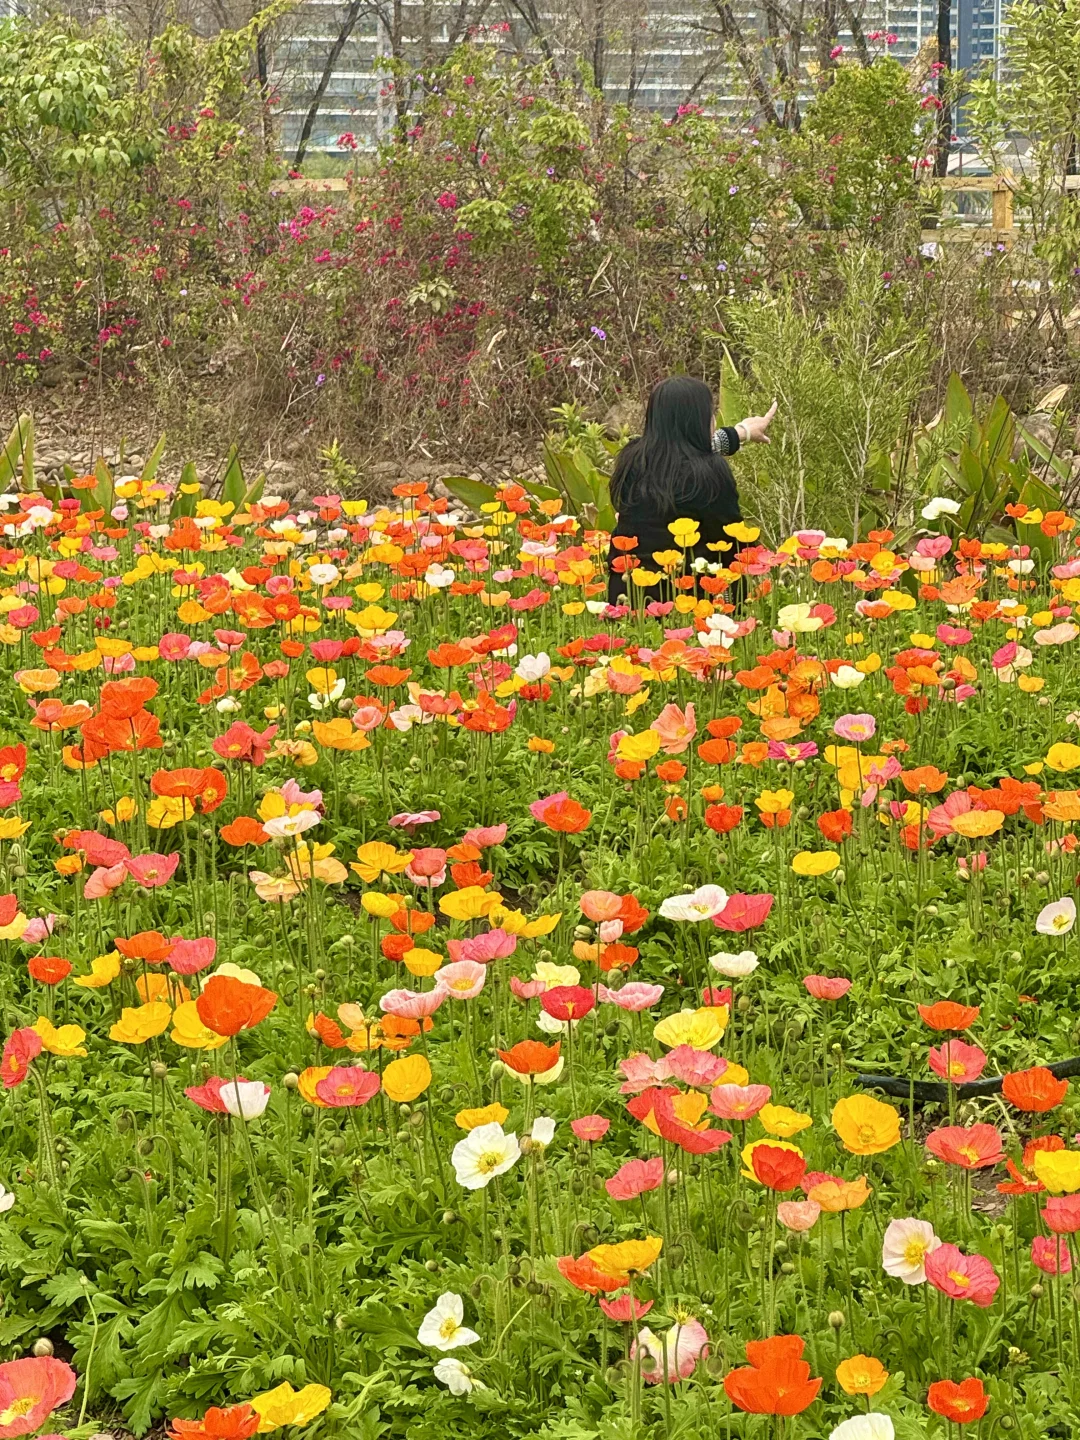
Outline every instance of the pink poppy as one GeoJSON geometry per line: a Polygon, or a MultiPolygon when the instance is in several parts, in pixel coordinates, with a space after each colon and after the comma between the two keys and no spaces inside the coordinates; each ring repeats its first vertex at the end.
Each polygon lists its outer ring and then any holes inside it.
{"type": "Polygon", "coordinates": [[[950,1039],[938,1047],[929,1049],[928,1064],[935,1073],[953,1084],[969,1083],[979,1078],[985,1068],[988,1057],[981,1048],[958,1039],[950,1039]]]}
{"type": "Polygon", "coordinates": [[[504,842],[507,832],[507,825],[503,823],[489,826],[476,827],[467,831],[463,837],[463,843],[475,845],[482,849],[500,845],[504,842]]]}
{"type": "Polygon", "coordinates": [[[64,839],[65,848],[82,851],[88,864],[97,867],[112,867],[120,863],[131,854],[127,845],[92,830],[70,832],[64,839]]]}
{"type": "Polygon", "coordinates": [[[1069,1274],[1073,1268],[1068,1242],[1064,1235],[1058,1235],[1053,1238],[1037,1235],[1032,1238],[1031,1258],[1034,1265],[1048,1275],[1069,1274]]]}
{"type": "Polygon", "coordinates": [[[31,1434],[39,1429],[51,1413],[71,1399],[76,1387],[77,1379],[74,1369],[67,1363],[52,1356],[35,1356],[21,1358],[0,1364],[0,1414],[5,1417],[0,1424],[0,1436],[4,1439],[31,1434]]]}
{"type": "Polygon", "coordinates": [[[55,913],[50,913],[43,917],[35,917],[30,919],[21,937],[22,942],[26,944],[36,944],[40,943],[52,934],[58,917],[55,913]]]}
{"type": "Polygon", "coordinates": [[[202,1085],[187,1087],[184,1092],[187,1098],[209,1113],[222,1114],[229,1113],[221,1098],[221,1090],[226,1084],[247,1083],[244,1076],[238,1076],[234,1079],[214,1076],[208,1078],[202,1085]]]}
{"type": "Polygon", "coordinates": [[[664,985],[645,982],[629,982],[615,991],[601,984],[598,990],[600,1002],[613,1004],[626,1011],[637,1013],[650,1008],[659,1002],[664,990],[664,985]]]}
{"type": "Polygon", "coordinates": [[[959,647],[970,643],[973,637],[973,632],[965,627],[961,627],[943,623],[937,627],[936,636],[939,642],[951,647],[959,647]]]}
{"type": "Polygon", "coordinates": [[[95,899],[106,898],[126,880],[128,874],[124,860],[110,867],[99,866],[93,870],[85,882],[83,894],[85,899],[95,899]]]}
{"type": "Polygon", "coordinates": [[[809,1231],[816,1223],[821,1213],[821,1206],[815,1201],[807,1199],[802,1201],[782,1201],[777,1206],[777,1218],[784,1227],[790,1231],[798,1233],[809,1231]]]}
{"type": "Polygon", "coordinates": [[[572,1132],[580,1140],[590,1143],[594,1143],[604,1138],[610,1127],[610,1121],[604,1116],[597,1114],[592,1114],[575,1119],[570,1122],[572,1132]]]}
{"type": "Polygon", "coordinates": [[[173,877],[179,864],[179,852],[167,855],[152,853],[127,858],[123,862],[128,874],[142,887],[148,889],[163,886],[173,877]]]}
{"type": "Polygon", "coordinates": [[[868,741],[874,737],[877,727],[876,719],[872,715],[865,713],[855,713],[841,716],[833,724],[833,732],[841,738],[856,743],[868,741]]]}
{"type": "Polygon", "coordinates": [[[1048,1229],[1058,1234],[1080,1233],[1080,1193],[1049,1197],[1042,1213],[1048,1229]]]}
{"type": "Polygon", "coordinates": [[[613,944],[621,938],[624,932],[624,921],[620,918],[599,922],[597,934],[600,944],[613,944]]]}
{"type": "Polygon", "coordinates": [[[624,1083],[620,1086],[620,1094],[635,1094],[659,1082],[664,1078],[658,1072],[658,1063],[644,1052],[637,1052],[620,1061],[618,1068],[626,1078],[624,1083]]]}
{"type": "Polygon", "coordinates": [[[425,1018],[435,1013],[447,999],[447,992],[437,988],[427,992],[415,992],[405,989],[394,989],[380,998],[379,1005],[382,1011],[401,1018],[420,1019],[425,1018]]]}
{"type": "Polygon", "coordinates": [[[419,812],[405,812],[394,815],[389,819],[388,824],[393,827],[403,829],[411,836],[422,825],[433,823],[441,819],[441,812],[434,810],[427,810],[419,812]]]}
{"type": "Polygon", "coordinates": [[[363,732],[368,732],[376,729],[383,723],[386,713],[383,708],[375,704],[367,704],[359,706],[353,710],[351,717],[354,727],[363,732]]]}
{"type": "Polygon", "coordinates": [[[447,948],[453,961],[468,960],[486,964],[494,960],[512,956],[517,949],[518,937],[507,932],[500,928],[496,928],[462,940],[448,939],[447,948]]]}
{"type": "Polygon", "coordinates": [[[981,872],[986,869],[989,862],[989,854],[985,851],[980,851],[967,856],[963,855],[957,856],[957,867],[960,874],[967,876],[981,872]]]}
{"type": "Polygon", "coordinates": [[[721,1119],[745,1121],[754,1117],[771,1098],[771,1087],[762,1084],[741,1086],[730,1084],[721,1084],[712,1088],[708,1108],[721,1119]]]}
{"type": "Polygon", "coordinates": [[[821,975],[811,975],[804,977],[803,984],[810,995],[817,999],[827,1001],[838,1001],[850,990],[852,983],[849,979],[841,977],[828,977],[821,975]]]}
{"type": "Polygon", "coordinates": [[[639,1331],[637,1340],[631,1347],[631,1360],[637,1355],[639,1349],[651,1358],[652,1366],[641,1365],[643,1379],[648,1384],[665,1380],[670,1383],[689,1378],[694,1372],[700,1359],[708,1353],[708,1339],[706,1331],[699,1321],[692,1317],[677,1322],[667,1330],[662,1338],[654,1335],[647,1327],[639,1331]]]}
{"type": "Polygon", "coordinates": [[[722,1057],[698,1050],[689,1045],[681,1045],[671,1050],[656,1063],[656,1072],[659,1079],[674,1078],[693,1088],[709,1089],[715,1085],[727,1069],[727,1061],[722,1057]]]}
{"type": "Polygon", "coordinates": [[[511,991],[519,1000],[526,1002],[536,998],[546,990],[546,983],[542,980],[532,980],[524,981],[517,977],[511,977],[510,982],[511,991]]]}
{"type": "Polygon", "coordinates": [[[959,1300],[969,1300],[981,1308],[987,1308],[992,1304],[1000,1284],[1000,1279],[990,1261],[981,1255],[965,1255],[955,1245],[944,1243],[935,1250],[928,1252],[924,1258],[926,1278],[940,1291],[951,1298],[959,1300]]]}
{"type": "Polygon", "coordinates": [[[217,942],[213,937],[198,937],[194,939],[187,939],[183,937],[172,937],[172,948],[167,958],[169,966],[175,973],[185,975],[198,973],[212,964],[216,956],[217,942]]]}
{"type": "Polygon", "coordinates": [[[597,1298],[602,1311],[612,1320],[623,1323],[630,1323],[635,1319],[640,1320],[654,1307],[655,1300],[642,1301],[636,1300],[627,1293],[611,1301],[600,1294],[597,1298]]]}
{"type": "Polygon", "coordinates": [[[461,960],[442,967],[435,972],[434,978],[437,984],[449,998],[457,1000],[467,1000],[475,998],[483,990],[487,976],[487,968],[481,963],[474,960],[461,960]]]}
{"type": "Polygon", "coordinates": [[[595,923],[601,923],[619,919],[624,897],[607,891],[594,890],[585,892],[580,899],[580,909],[587,918],[595,923]]]}
{"type": "Polygon", "coordinates": [[[661,748],[666,755],[672,756],[684,753],[690,746],[697,733],[694,704],[690,703],[683,710],[673,703],[668,702],[649,728],[661,736],[661,748]]]}
{"type": "Polygon", "coordinates": [[[422,888],[437,888],[445,882],[447,854],[445,850],[437,847],[427,847],[416,850],[404,873],[413,883],[422,888]]]}
{"type": "Polygon", "coordinates": [[[366,1104],[380,1089],[380,1078],[378,1074],[358,1065],[334,1067],[315,1087],[315,1094],[324,1104],[333,1108],[355,1107],[366,1104]]]}
{"type": "Polygon", "coordinates": [[[157,644],[159,656],[166,661],[175,662],[186,659],[192,644],[191,639],[187,634],[176,632],[167,632],[161,636],[157,644]]]}
{"type": "Polygon", "coordinates": [[[626,1201],[635,1199],[640,1195],[659,1188],[664,1179],[664,1161],[659,1155],[646,1160],[635,1159],[625,1162],[615,1174],[604,1183],[607,1193],[615,1200],[626,1201]]]}
{"type": "Polygon", "coordinates": [[[713,920],[714,926],[722,930],[735,933],[740,933],[763,925],[767,919],[774,903],[774,896],[770,893],[748,894],[737,893],[730,896],[725,907],[713,920]]]}

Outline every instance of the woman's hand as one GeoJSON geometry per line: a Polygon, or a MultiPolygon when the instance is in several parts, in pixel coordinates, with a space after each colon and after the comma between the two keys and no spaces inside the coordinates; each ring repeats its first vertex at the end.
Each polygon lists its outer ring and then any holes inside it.
{"type": "Polygon", "coordinates": [[[770,438],[767,432],[777,410],[777,403],[775,399],[765,416],[752,416],[744,419],[735,426],[742,444],[755,443],[770,444],[770,438]]]}

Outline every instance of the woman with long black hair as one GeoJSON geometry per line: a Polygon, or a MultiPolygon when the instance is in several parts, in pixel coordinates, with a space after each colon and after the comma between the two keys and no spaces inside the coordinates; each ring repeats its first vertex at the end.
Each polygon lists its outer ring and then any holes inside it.
{"type": "Polygon", "coordinates": [[[700,538],[688,553],[695,559],[724,563],[724,553],[707,547],[727,540],[725,527],[742,519],[737,489],[728,460],[744,443],[769,443],[767,431],[777,409],[775,401],[765,416],[751,416],[730,427],[715,428],[715,400],[705,382],[679,375],[663,381],[653,389],[648,402],[643,436],[629,442],[617,458],[611,482],[611,495],[618,517],[609,554],[608,603],[617,604],[621,596],[656,598],[670,590],[669,586],[636,587],[627,575],[636,563],[644,570],[657,570],[653,554],[680,548],[668,527],[673,521],[684,518],[696,521],[700,538]],[[622,556],[627,562],[612,568],[622,556]]]}

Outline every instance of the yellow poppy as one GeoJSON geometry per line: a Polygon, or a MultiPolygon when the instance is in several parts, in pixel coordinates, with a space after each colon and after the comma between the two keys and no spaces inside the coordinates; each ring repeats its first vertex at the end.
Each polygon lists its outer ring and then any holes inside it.
{"type": "Polygon", "coordinates": [[[795,874],[804,877],[821,877],[840,866],[840,856],[835,851],[801,851],[794,856],[791,863],[791,868],[795,874]]]}
{"type": "Polygon", "coordinates": [[[611,1244],[602,1244],[587,1252],[588,1257],[599,1270],[614,1277],[626,1277],[646,1271],[658,1259],[663,1247],[663,1237],[649,1236],[641,1240],[629,1240],[611,1244]]]}
{"type": "Polygon", "coordinates": [[[61,1057],[84,1057],[88,1054],[82,1042],[86,1039],[85,1031],[75,1024],[66,1024],[56,1028],[47,1017],[40,1016],[33,1028],[41,1039],[43,1048],[50,1054],[61,1057]]]}
{"type": "Polygon", "coordinates": [[[400,851],[386,842],[373,841],[357,848],[357,862],[353,862],[350,867],[365,883],[372,884],[384,874],[391,875],[402,873],[412,861],[414,851],[400,851]]]}
{"type": "Polygon", "coordinates": [[[412,1102],[429,1087],[432,1079],[432,1071],[428,1061],[422,1054],[400,1056],[385,1067],[382,1077],[382,1088],[390,1100],[396,1103],[412,1102]]]}
{"type": "Polygon", "coordinates": [[[169,1037],[173,1043],[188,1049],[211,1051],[219,1049],[227,1043],[227,1037],[219,1035],[204,1025],[198,1014],[196,1001],[186,1001],[178,1005],[172,1016],[173,1028],[169,1037]]]}
{"type": "Polygon", "coordinates": [[[110,1039],[118,1042],[132,1044],[142,1044],[161,1034],[168,1028],[172,1015],[172,1008],[164,1001],[153,1001],[138,1007],[124,1007],[120,1020],[113,1024],[109,1031],[110,1039]]]}
{"type": "MultiPolygon", "coordinates": [[[[766,1103],[759,1112],[758,1117],[765,1129],[772,1135],[787,1139],[812,1125],[812,1117],[784,1106],[778,1106],[766,1103]]],[[[732,1083],[726,1073],[721,1078],[724,1083],[732,1083]]]]}
{"type": "Polygon", "coordinates": [[[484,1124],[493,1123],[503,1124],[509,1116],[509,1110],[496,1102],[480,1108],[465,1109],[457,1113],[455,1117],[455,1124],[463,1130],[470,1131],[484,1124]]]}
{"type": "Polygon", "coordinates": [[[116,951],[95,957],[91,963],[91,970],[89,974],[73,978],[73,984],[82,988],[101,988],[108,985],[119,976],[121,968],[121,957],[116,951]]]}
{"type": "Polygon", "coordinates": [[[702,1051],[712,1049],[721,1039],[727,1027],[729,1017],[728,1006],[702,1008],[695,1010],[686,1009],[666,1017],[657,1023],[653,1031],[654,1038],[669,1048],[687,1045],[702,1051]]]}
{"type": "Polygon", "coordinates": [[[832,1110],[832,1124],[845,1148],[852,1154],[867,1155],[883,1153],[901,1141],[900,1112],[893,1106],[867,1095],[859,1094],[840,1099],[832,1110]]]}
{"type": "Polygon", "coordinates": [[[303,1426],[327,1409],[332,1397],[330,1389],[320,1384],[310,1384],[297,1391],[286,1381],[272,1390],[252,1398],[250,1404],[259,1416],[259,1422],[256,1433],[263,1434],[285,1426],[303,1426]]]}

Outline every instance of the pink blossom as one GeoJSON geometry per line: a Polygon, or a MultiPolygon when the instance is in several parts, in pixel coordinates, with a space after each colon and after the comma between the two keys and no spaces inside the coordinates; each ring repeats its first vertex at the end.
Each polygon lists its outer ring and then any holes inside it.
{"type": "Polygon", "coordinates": [[[1053,1238],[1037,1235],[1032,1238],[1031,1258],[1034,1265],[1043,1272],[1052,1275],[1071,1273],[1072,1263],[1067,1239],[1062,1234],[1053,1238]]]}
{"type": "Polygon", "coordinates": [[[842,998],[850,989],[852,984],[851,980],[841,977],[829,977],[821,975],[811,975],[804,977],[803,984],[810,995],[819,1000],[836,1001],[842,998]]]}
{"type": "Polygon", "coordinates": [[[873,716],[865,713],[855,713],[841,716],[833,723],[833,732],[841,738],[856,743],[868,741],[874,737],[877,727],[877,722],[873,716]]]}
{"type": "Polygon", "coordinates": [[[86,880],[83,893],[85,899],[94,899],[105,898],[121,885],[127,877],[126,863],[122,861],[110,867],[98,866],[86,880]]]}
{"type": "Polygon", "coordinates": [[[502,824],[473,828],[466,832],[463,838],[463,843],[471,844],[483,849],[502,844],[505,840],[507,832],[507,824],[502,824]]]}
{"type": "Polygon", "coordinates": [[[626,1011],[637,1013],[650,1008],[658,1002],[664,990],[664,985],[645,982],[628,982],[618,989],[613,990],[604,985],[599,985],[598,994],[600,1002],[613,1004],[626,1011]]]}
{"type": "Polygon", "coordinates": [[[709,1101],[709,1109],[721,1119],[745,1121],[754,1117],[771,1098],[771,1087],[759,1084],[742,1086],[730,1084],[719,1084],[712,1089],[709,1101]]]}
{"type": "Polygon", "coordinates": [[[621,1094],[636,1094],[649,1087],[661,1083],[663,1078],[657,1071],[657,1062],[644,1052],[637,1052],[620,1061],[618,1068],[626,1078],[620,1089],[621,1094]]]}
{"type": "Polygon", "coordinates": [[[212,964],[216,956],[217,942],[213,937],[198,937],[194,939],[189,939],[180,936],[172,938],[172,948],[167,958],[169,966],[175,973],[186,975],[198,973],[212,964]]]}
{"type": "Polygon", "coordinates": [[[442,967],[435,972],[434,979],[450,998],[458,1000],[467,1000],[475,998],[484,987],[487,975],[486,967],[477,961],[465,959],[457,961],[442,967]]]}
{"type": "Polygon", "coordinates": [[[470,960],[485,964],[514,955],[519,938],[498,927],[464,939],[448,939],[447,948],[452,960],[470,960]]]}
{"type": "Polygon", "coordinates": [[[616,1200],[633,1200],[642,1194],[658,1188],[663,1183],[664,1171],[663,1157],[657,1156],[647,1160],[633,1159],[624,1163],[612,1178],[605,1181],[605,1187],[609,1195],[616,1200]]]}
{"type": "Polygon", "coordinates": [[[435,809],[418,812],[405,812],[394,815],[389,819],[388,824],[393,827],[403,829],[411,836],[420,826],[438,821],[441,817],[441,813],[435,809]]]}
{"type": "Polygon", "coordinates": [[[597,1297],[603,1313],[613,1320],[622,1323],[629,1323],[635,1319],[640,1320],[654,1307],[655,1300],[640,1301],[635,1298],[631,1307],[632,1296],[628,1293],[612,1300],[601,1295],[597,1297]]]}
{"type": "Polygon", "coordinates": [[[517,977],[510,977],[510,987],[512,992],[520,1001],[527,1002],[536,998],[546,990],[546,983],[542,980],[522,980],[517,977]]]}
{"type": "Polygon", "coordinates": [[[179,863],[180,856],[178,852],[168,856],[154,853],[127,858],[123,863],[128,873],[141,886],[146,889],[161,887],[168,883],[175,873],[179,863]]]}
{"type": "Polygon", "coordinates": [[[413,883],[422,888],[437,888],[445,882],[447,854],[445,850],[438,847],[424,847],[416,850],[404,873],[413,883]]]}
{"type": "Polygon", "coordinates": [[[447,991],[437,988],[427,992],[415,992],[405,989],[392,990],[380,998],[379,1005],[382,1011],[401,1018],[420,1019],[425,1018],[435,1013],[447,998],[447,991]]]}
{"type": "Polygon", "coordinates": [[[661,736],[661,748],[666,755],[672,756],[684,753],[689,747],[697,733],[694,704],[690,703],[683,710],[673,703],[668,702],[649,728],[661,736]]]}
{"type": "Polygon", "coordinates": [[[795,1232],[804,1232],[812,1229],[821,1213],[821,1206],[816,1202],[808,1199],[801,1201],[782,1201],[777,1206],[777,1218],[786,1229],[795,1232]]]}
{"type": "Polygon", "coordinates": [[[619,918],[624,897],[607,891],[595,890],[584,892],[579,901],[580,909],[587,918],[595,923],[609,922],[619,918]]]}
{"type": "Polygon", "coordinates": [[[30,919],[21,937],[22,942],[26,944],[34,944],[41,943],[48,935],[52,934],[58,917],[55,913],[49,913],[44,918],[36,917],[30,919]]]}
{"type": "Polygon", "coordinates": [[[980,1254],[966,1255],[953,1244],[945,1243],[925,1255],[926,1278],[941,1292],[955,1300],[969,1300],[981,1308],[987,1308],[992,1304],[1000,1284],[1000,1279],[990,1261],[980,1254]]]}
{"type": "Polygon", "coordinates": [[[674,1078],[693,1088],[709,1089],[716,1084],[727,1069],[727,1061],[722,1057],[698,1050],[689,1045],[681,1045],[671,1050],[657,1062],[656,1071],[660,1078],[674,1078]]]}
{"type": "Polygon", "coordinates": [[[639,1348],[654,1361],[651,1367],[642,1366],[642,1374],[646,1384],[655,1384],[665,1380],[670,1383],[689,1378],[694,1372],[700,1359],[708,1353],[708,1336],[698,1319],[688,1318],[677,1322],[667,1330],[662,1339],[653,1334],[647,1327],[640,1330],[636,1341],[631,1347],[631,1360],[637,1355],[639,1348]]]}
{"type": "Polygon", "coordinates": [[[597,1114],[591,1114],[570,1121],[571,1130],[578,1139],[586,1142],[593,1143],[603,1139],[610,1127],[610,1121],[604,1116],[597,1114]]]}

